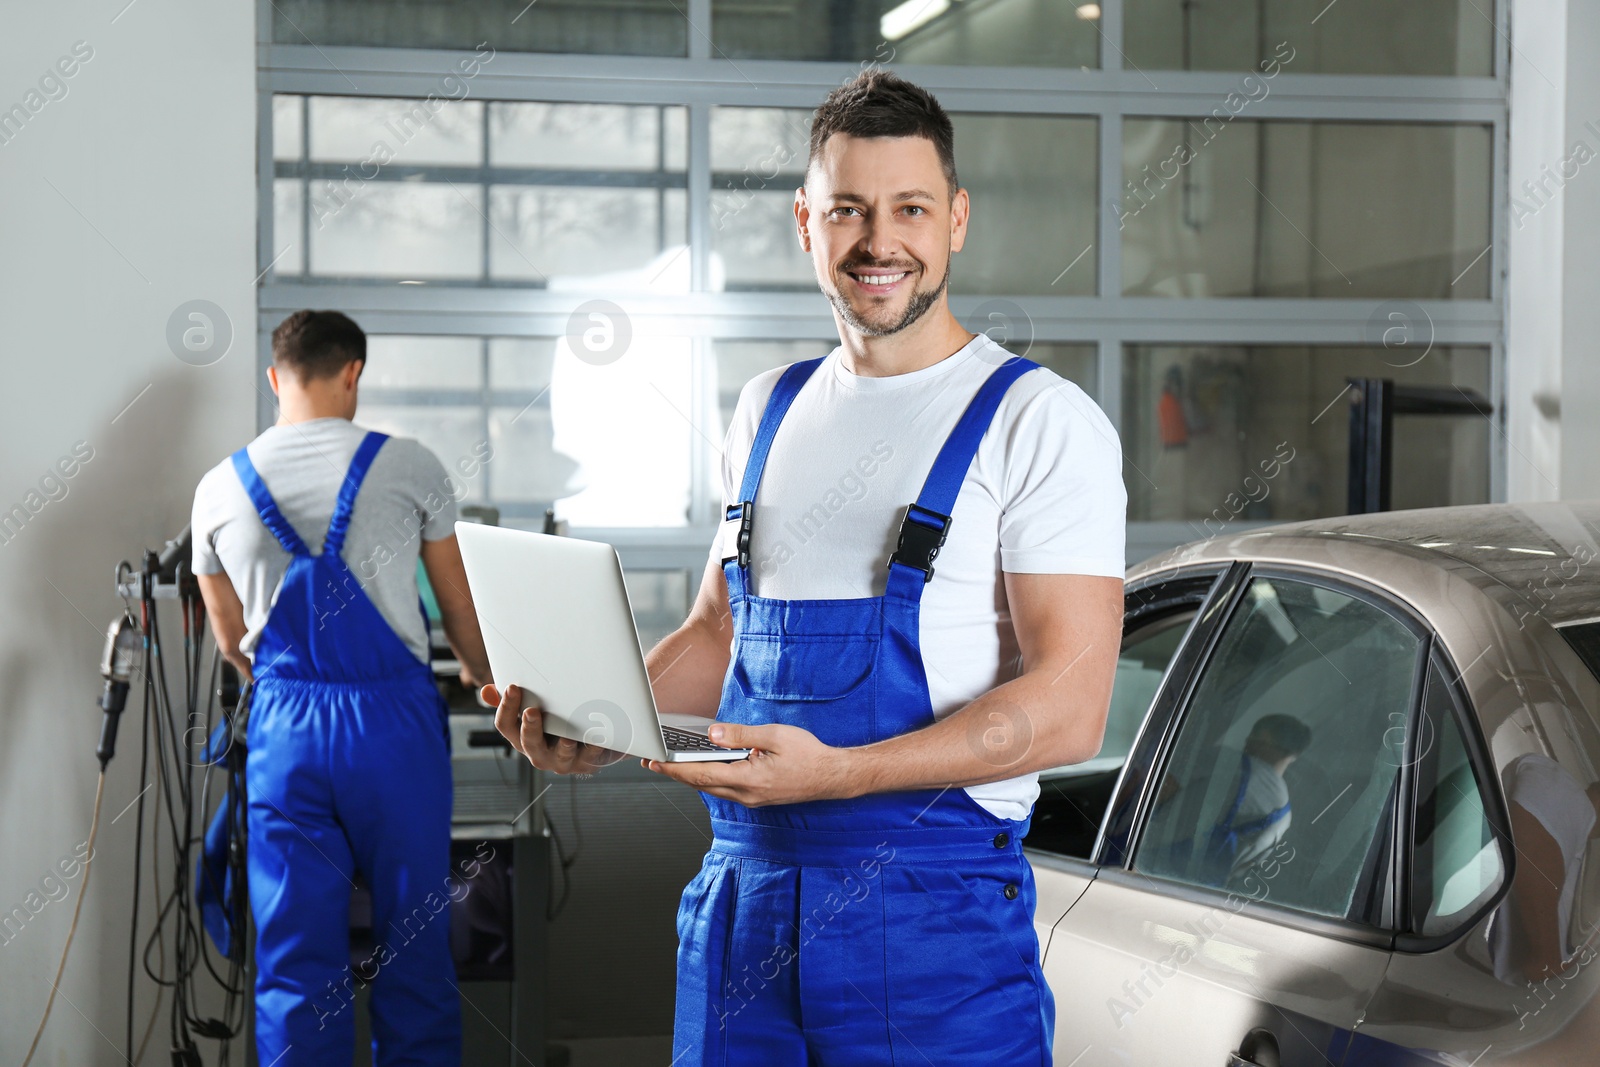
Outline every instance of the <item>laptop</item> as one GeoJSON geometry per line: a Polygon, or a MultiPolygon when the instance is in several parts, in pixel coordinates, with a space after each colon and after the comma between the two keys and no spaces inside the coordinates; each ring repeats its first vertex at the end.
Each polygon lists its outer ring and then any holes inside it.
{"type": "Polygon", "coordinates": [[[707,735],[712,718],[657,711],[616,550],[605,543],[458,521],[455,528],[495,685],[502,690],[511,684],[534,696],[544,712],[544,732],[659,762],[728,761],[746,758],[751,750],[718,747],[707,735]]]}

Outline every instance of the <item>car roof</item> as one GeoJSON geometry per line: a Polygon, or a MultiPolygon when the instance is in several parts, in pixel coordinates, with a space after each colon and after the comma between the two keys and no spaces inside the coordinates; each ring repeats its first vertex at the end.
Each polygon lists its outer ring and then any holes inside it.
{"type": "Polygon", "coordinates": [[[1449,595],[1449,582],[1440,582],[1442,571],[1479,589],[1492,599],[1525,612],[1536,612],[1552,625],[1600,619],[1600,500],[1444,507],[1327,518],[1229,532],[1225,527],[1215,536],[1166,551],[1129,569],[1130,582],[1173,567],[1240,560],[1286,563],[1336,571],[1389,588],[1425,612],[1449,595]]]}

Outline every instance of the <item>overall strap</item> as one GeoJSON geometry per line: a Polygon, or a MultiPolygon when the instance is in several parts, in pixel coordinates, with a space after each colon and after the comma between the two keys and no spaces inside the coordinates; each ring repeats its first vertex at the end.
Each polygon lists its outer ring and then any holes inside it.
{"type": "Polygon", "coordinates": [[[1290,813],[1291,805],[1287,803],[1280,807],[1246,823],[1236,825],[1234,821],[1237,817],[1246,794],[1247,788],[1252,776],[1249,754],[1241,753],[1240,782],[1234,799],[1222,821],[1220,827],[1231,837],[1256,834],[1269,828],[1290,813]]]}
{"type": "Polygon", "coordinates": [[[1226,830],[1234,830],[1234,821],[1243,803],[1251,777],[1251,768],[1248,753],[1241,753],[1239,780],[1236,792],[1232,802],[1220,824],[1226,830]]]}
{"type": "Polygon", "coordinates": [[[375,431],[369,431],[358,446],[342,484],[323,544],[322,555],[340,555],[348,528],[355,500],[372,462],[388,436],[375,431]]]}
{"type": "Polygon", "coordinates": [[[241,447],[230,458],[245,490],[263,523],[276,538],[285,551],[294,556],[309,556],[309,550],[292,526],[282,514],[253,464],[245,447],[241,447]]]}
{"type": "Polygon", "coordinates": [[[915,503],[909,506],[901,526],[897,547],[890,560],[891,577],[907,569],[922,572],[922,582],[931,580],[934,560],[947,537],[952,512],[962,484],[1001,401],[1011,385],[1024,374],[1040,366],[1036,362],[1013,356],[993,371],[976,393],[948,437],[937,456],[915,503]]]}
{"type": "Polygon", "coordinates": [[[775,435],[784,417],[801,389],[826,357],[820,357],[790,365],[779,378],[768,401],[752,443],[737,501],[727,507],[725,521],[740,523],[735,545],[735,555],[727,558],[736,559],[740,568],[748,567],[754,501],[775,435]]]}
{"type": "Polygon", "coordinates": [[[1232,828],[1232,832],[1239,835],[1253,835],[1265,831],[1282,819],[1290,814],[1291,804],[1286,804],[1255,820],[1232,828]]]}

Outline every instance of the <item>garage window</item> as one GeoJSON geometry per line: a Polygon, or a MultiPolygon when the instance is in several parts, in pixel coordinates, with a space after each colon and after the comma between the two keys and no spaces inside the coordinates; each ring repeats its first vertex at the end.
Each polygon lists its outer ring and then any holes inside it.
{"type": "Polygon", "coordinates": [[[1340,590],[1296,580],[1260,577],[1253,578],[1203,671],[1158,785],[1146,830],[1136,847],[1133,868],[1147,875],[1223,891],[1322,916],[1376,923],[1387,860],[1422,640],[1409,625],[1372,603],[1340,590]]]}

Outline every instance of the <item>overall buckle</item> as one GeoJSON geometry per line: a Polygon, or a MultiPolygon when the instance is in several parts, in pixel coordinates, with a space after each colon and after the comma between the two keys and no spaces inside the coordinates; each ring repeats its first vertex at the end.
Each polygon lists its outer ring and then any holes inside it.
{"type": "Polygon", "coordinates": [[[745,501],[727,506],[723,534],[726,545],[727,524],[738,522],[734,543],[735,554],[723,558],[724,563],[736,559],[741,569],[747,568],[750,562],[751,536],[753,521],[754,501],[745,501]]]}
{"type": "Polygon", "coordinates": [[[890,559],[890,565],[897,562],[923,571],[925,583],[931,580],[934,572],[933,563],[947,538],[951,517],[911,503],[907,510],[900,527],[897,546],[890,559]]]}

